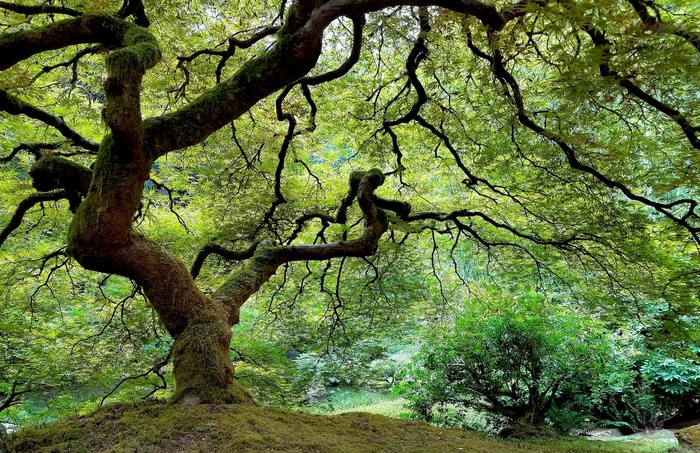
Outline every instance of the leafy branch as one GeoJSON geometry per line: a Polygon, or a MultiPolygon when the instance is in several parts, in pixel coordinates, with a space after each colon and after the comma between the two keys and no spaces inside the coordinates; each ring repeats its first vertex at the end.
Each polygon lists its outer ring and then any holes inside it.
{"type": "MultiPolygon", "coordinates": [[[[475,54],[484,59],[489,63],[496,78],[508,89],[507,93],[517,111],[517,117],[520,123],[538,135],[556,144],[564,153],[571,168],[587,173],[609,188],[620,190],[628,199],[639,202],[654,209],[685,229],[689,232],[696,243],[700,244],[700,227],[693,226],[689,221],[700,219],[695,211],[699,203],[693,199],[680,199],[667,203],[659,202],[635,193],[627,185],[606,176],[595,168],[580,161],[574,148],[559,135],[539,125],[531,118],[526,109],[520,86],[514,77],[505,67],[503,53],[494,45],[491,56],[482,51],[475,51],[476,47],[472,43],[470,47],[475,54]],[[679,216],[674,213],[673,209],[683,205],[687,206],[687,210],[679,216]]],[[[491,32],[489,36],[491,40],[495,40],[495,32],[491,32]]]]}

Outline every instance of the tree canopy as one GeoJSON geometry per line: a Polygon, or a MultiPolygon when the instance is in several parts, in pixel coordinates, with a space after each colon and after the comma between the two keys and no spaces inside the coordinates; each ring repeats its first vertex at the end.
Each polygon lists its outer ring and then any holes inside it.
{"type": "MultiPolygon", "coordinates": [[[[241,306],[269,280],[293,302],[303,291],[318,291],[332,328],[343,327],[341,285],[347,273],[357,294],[398,269],[400,262],[380,257],[400,248],[419,249],[442,291],[441,277],[448,273],[468,287],[467,257],[479,257],[483,274],[506,272],[511,284],[528,277],[542,288],[582,292],[601,307],[614,301],[620,311],[639,314],[640,301],[652,301],[675,331],[691,330],[698,303],[700,227],[698,208],[700,129],[700,12],[694,2],[679,0],[556,1],[536,0],[299,0],[292,2],[189,0],[66,1],[37,3],[0,1],[0,147],[0,248],[7,320],[0,321],[1,335],[20,325],[33,326],[34,317],[48,323],[79,297],[98,302],[119,275],[133,282],[132,293],[145,297],[174,343],[171,354],[176,384],[173,401],[244,402],[251,398],[234,380],[230,355],[231,327],[239,322],[241,306]],[[41,290],[53,294],[60,310],[37,311],[32,302],[41,290]],[[100,275],[66,290],[76,265],[100,275]]],[[[0,375],[8,383],[24,380],[0,375]]]]}

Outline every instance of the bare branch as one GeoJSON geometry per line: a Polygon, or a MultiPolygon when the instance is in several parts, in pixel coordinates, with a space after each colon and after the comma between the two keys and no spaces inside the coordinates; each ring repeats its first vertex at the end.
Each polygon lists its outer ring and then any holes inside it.
{"type": "Polygon", "coordinates": [[[20,226],[26,212],[34,206],[45,201],[56,201],[67,197],[68,195],[65,189],[60,189],[49,192],[32,194],[22,201],[19,204],[15,212],[10,221],[0,233],[0,247],[2,245],[12,232],[20,226]]]}
{"type": "Polygon", "coordinates": [[[252,257],[260,242],[256,242],[246,250],[241,252],[234,251],[227,249],[220,245],[216,244],[208,244],[201,249],[197,255],[192,265],[190,272],[193,278],[196,278],[200,272],[204,262],[209,255],[216,254],[226,259],[238,261],[244,260],[252,257]]]}
{"type": "Polygon", "coordinates": [[[42,122],[56,129],[73,144],[92,151],[97,151],[99,145],[92,141],[83,137],[76,131],[69,127],[61,117],[53,115],[19,99],[3,89],[0,89],[0,110],[1,110],[13,115],[18,115],[22,114],[42,122]]]}

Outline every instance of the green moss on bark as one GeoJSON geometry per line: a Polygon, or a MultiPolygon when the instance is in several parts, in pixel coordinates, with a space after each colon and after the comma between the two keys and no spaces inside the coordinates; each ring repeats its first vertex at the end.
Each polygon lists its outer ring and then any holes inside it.
{"type": "Polygon", "coordinates": [[[376,187],[383,185],[384,181],[385,181],[385,177],[383,173],[380,169],[376,168],[374,168],[367,171],[366,175],[369,179],[370,177],[376,187]]]}
{"type": "Polygon", "coordinates": [[[223,314],[203,313],[195,314],[181,335],[176,338],[173,350],[174,372],[176,383],[176,390],[171,399],[173,403],[178,402],[199,404],[204,403],[253,404],[253,399],[249,392],[235,381],[233,364],[230,359],[229,348],[231,337],[230,328],[223,314]]]}

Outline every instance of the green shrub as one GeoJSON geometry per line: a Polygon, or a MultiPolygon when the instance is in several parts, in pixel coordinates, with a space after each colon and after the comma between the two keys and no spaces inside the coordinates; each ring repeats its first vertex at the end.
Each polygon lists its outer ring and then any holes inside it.
{"type": "Polygon", "coordinates": [[[611,343],[612,360],[607,361],[596,375],[572,376],[572,384],[568,388],[568,392],[559,396],[555,405],[580,414],[585,414],[585,418],[599,425],[620,427],[633,431],[660,427],[672,419],[694,418],[700,407],[698,396],[700,392],[700,368],[696,361],[681,355],[685,353],[694,354],[693,350],[684,344],[677,344],[674,353],[680,355],[675,357],[670,354],[670,348],[648,349],[641,335],[628,334],[626,339],[611,343]]]}
{"type": "MultiPolygon", "coordinates": [[[[540,296],[522,296],[518,302],[492,313],[475,315],[471,312],[460,313],[453,331],[445,335],[432,337],[421,350],[417,357],[416,364],[407,370],[396,389],[410,400],[413,411],[421,418],[432,420],[436,417],[438,408],[445,404],[455,404],[502,416],[513,422],[537,425],[544,423],[548,413],[555,405],[562,409],[584,389],[589,390],[605,380],[601,376],[610,371],[615,360],[615,338],[606,333],[602,325],[567,308],[546,303],[540,296]]],[[[567,416],[564,424],[573,425],[570,408],[568,412],[551,412],[549,419],[554,425],[560,425],[556,415],[567,416]]],[[[601,396],[599,402],[608,398],[601,396]]],[[[579,419],[583,422],[585,413],[579,419]]]]}

